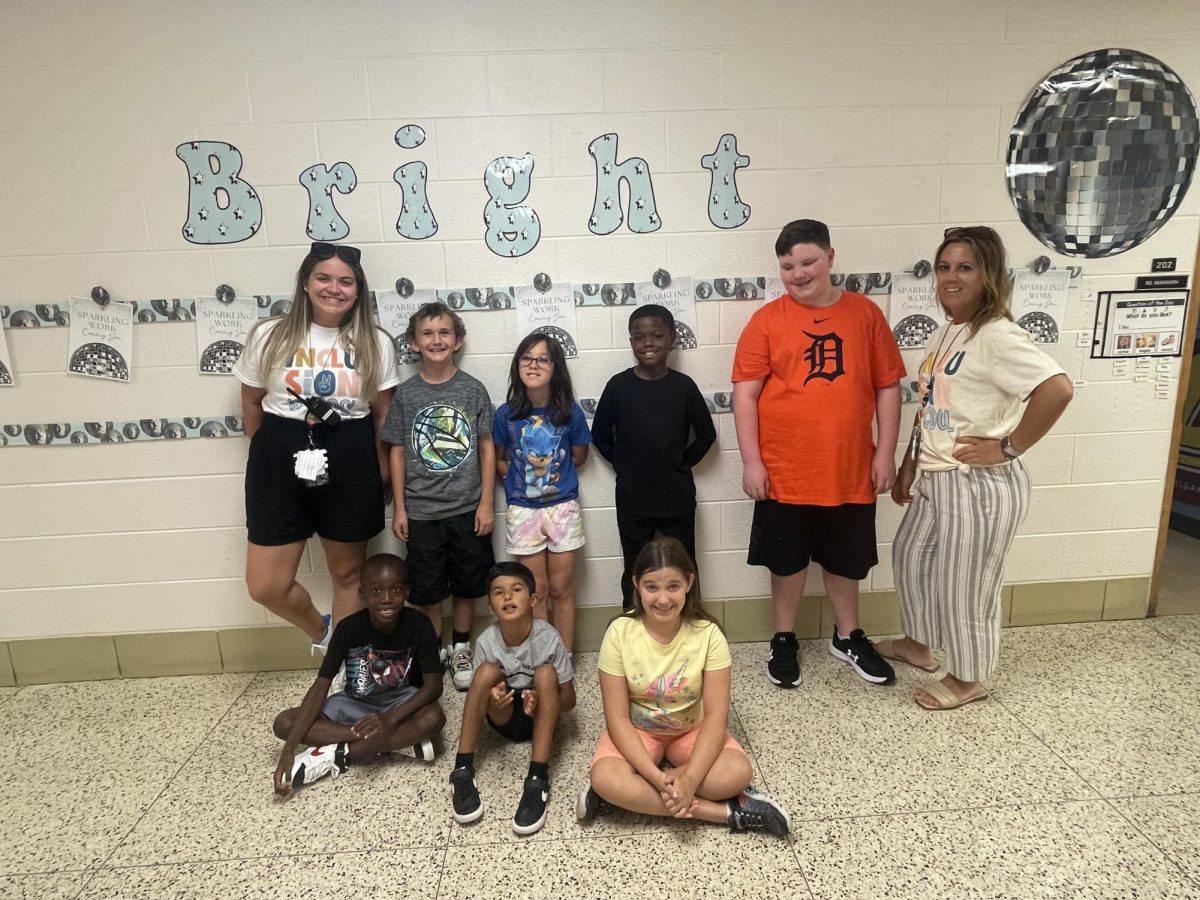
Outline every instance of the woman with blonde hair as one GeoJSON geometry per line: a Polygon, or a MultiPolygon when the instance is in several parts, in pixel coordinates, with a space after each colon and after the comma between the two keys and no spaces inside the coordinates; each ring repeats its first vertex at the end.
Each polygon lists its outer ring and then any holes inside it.
{"type": "Polygon", "coordinates": [[[946,677],[919,690],[914,701],[926,710],[948,710],[988,697],[981,683],[994,669],[999,651],[1001,599],[1005,559],[1030,501],[1031,479],[1020,457],[1048,432],[1071,400],[1074,388],[1060,366],[1033,344],[1031,336],[1013,322],[1008,308],[1011,286],[1003,244],[993,228],[976,226],[948,229],[934,259],[937,297],[950,322],[931,335],[919,373],[920,405],[908,450],[891,493],[896,504],[909,504],[892,547],[905,637],[875,644],[881,654],[931,673],[939,669],[931,650],[946,649],[946,677]]]}

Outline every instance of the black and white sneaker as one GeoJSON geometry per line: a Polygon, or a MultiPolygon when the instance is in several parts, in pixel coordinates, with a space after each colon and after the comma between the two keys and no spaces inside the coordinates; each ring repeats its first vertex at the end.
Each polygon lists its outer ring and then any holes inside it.
{"type": "Polygon", "coordinates": [[[832,656],[850,665],[861,678],[873,684],[889,684],[895,681],[895,672],[891,665],[878,654],[870,640],[861,629],[856,629],[846,638],[839,637],[836,624],[828,648],[832,656]]]}
{"type": "Polygon", "coordinates": [[[310,784],[326,775],[336,778],[347,770],[349,764],[347,760],[348,746],[346,742],[313,747],[294,757],[291,778],[292,787],[297,787],[310,784]]]}
{"type": "Polygon", "coordinates": [[[596,815],[601,799],[592,787],[589,779],[580,793],[576,805],[576,820],[582,823],[591,821],[596,815]]]}
{"type": "Polygon", "coordinates": [[[418,744],[400,748],[397,752],[403,755],[409,756],[421,761],[428,762],[434,762],[436,754],[432,743],[429,739],[425,739],[418,744]]]}
{"type": "Polygon", "coordinates": [[[767,665],[769,678],[774,684],[786,688],[793,688],[801,682],[798,642],[793,632],[777,632],[771,642],[771,654],[767,665]]]}
{"type": "Polygon", "coordinates": [[[459,824],[468,824],[477,820],[482,816],[484,808],[475,783],[475,773],[473,768],[463,766],[453,770],[449,777],[452,795],[453,819],[459,824]]]}
{"type": "Polygon", "coordinates": [[[727,821],[731,830],[736,833],[754,831],[785,837],[790,832],[790,817],[776,800],[751,788],[747,788],[744,792],[728,801],[729,813],[727,821]]]}
{"type": "Polygon", "coordinates": [[[531,774],[525,779],[521,798],[512,822],[513,831],[519,835],[531,835],[540,830],[546,821],[548,810],[547,806],[549,787],[548,781],[531,774]]]}

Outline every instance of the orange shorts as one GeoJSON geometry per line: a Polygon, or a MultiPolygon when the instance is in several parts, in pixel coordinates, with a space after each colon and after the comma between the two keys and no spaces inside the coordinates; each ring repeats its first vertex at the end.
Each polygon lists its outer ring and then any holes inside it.
{"type": "MultiPolygon", "coordinates": [[[[678,767],[687,762],[693,751],[700,729],[698,724],[695,728],[679,735],[658,734],[635,728],[634,729],[655,765],[660,765],[664,758],[674,766],[678,767]]],[[[624,758],[605,728],[600,737],[593,758],[593,765],[601,759],[613,757],[624,758]]],[[[745,752],[739,742],[727,732],[723,749],[734,749],[745,752]]]]}

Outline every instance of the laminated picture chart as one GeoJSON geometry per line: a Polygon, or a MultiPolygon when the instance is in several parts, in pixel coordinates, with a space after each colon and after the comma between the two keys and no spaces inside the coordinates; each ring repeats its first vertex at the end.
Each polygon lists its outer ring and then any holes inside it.
{"type": "Polygon", "coordinates": [[[1108,358],[1180,356],[1189,299],[1189,290],[1100,292],[1098,298],[1091,358],[1108,358]]]}
{"type": "Polygon", "coordinates": [[[203,375],[229,375],[245,345],[248,333],[258,320],[258,305],[253,297],[224,300],[213,297],[197,297],[196,302],[196,330],[199,373],[203,375]]]}
{"type": "Polygon", "coordinates": [[[566,357],[573,358],[578,356],[576,303],[572,286],[568,284],[561,286],[553,286],[544,292],[531,285],[522,285],[515,288],[514,296],[517,314],[518,334],[522,337],[534,332],[555,338],[561,346],[566,357]]]}
{"type": "Polygon", "coordinates": [[[89,298],[71,298],[70,303],[70,330],[68,368],[69,373],[126,382],[130,381],[132,337],[134,306],[130,303],[111,302],[103,305],[89,298]]]}

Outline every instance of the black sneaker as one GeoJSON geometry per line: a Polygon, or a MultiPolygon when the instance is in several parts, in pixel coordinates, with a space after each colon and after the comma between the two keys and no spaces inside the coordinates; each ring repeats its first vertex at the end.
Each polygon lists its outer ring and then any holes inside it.
{"type": "Polygon", "coordinates": [[[800,683],[801,679],[798,655],[799,651],[798,642],[793,632],[778,632],[771,641],[771,654],[767,665],[769,678],[775,685],[790,689],[800,683]]]}
{"type": "Polygon", "coordinates": [[[790,817],[778,802],[769,796],[747,788],[743,793],[728,801],[729,813],[727,820],[731,830],[736,833],[751,831],[756,831],[785,837],[790,831],[790,817]]]}
{"type": "Polygon", "coordinates": [[[512,822],[513,831],[519,835],[530,835],[540,830],[546,821],[548,811],[547,806],[549,787],[548,781],[531,774],[525,779],[521,798],[512,822]]]}
{"type": "Polygon", "coordinates": [[[856,629],[846,638],[840,637],[836,625],[828,647],[829,651],[832,656],[849,664],[859,676],[870,683],[879,684],[889,684],[895,680],[895,672],[891,665],[878,654],[870,640],[861,629],[856,629]]]}
{"type": "Polygon", "coordinates": [[[453,770],[449,777],[452,795],[453,818],[459,824],[468,824],[474,822],[482,816],[484,808],[476,786],[474,769],[464,766],[453,770]]]}
{"type": "Polygon", "coordinates": [[[596,815],[601,799],[592,787],[589,779],[577,799],[576,810],[577,821],[581,823],[591,821],[596,815]]]}

